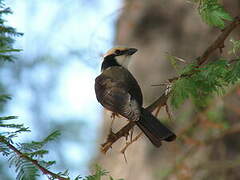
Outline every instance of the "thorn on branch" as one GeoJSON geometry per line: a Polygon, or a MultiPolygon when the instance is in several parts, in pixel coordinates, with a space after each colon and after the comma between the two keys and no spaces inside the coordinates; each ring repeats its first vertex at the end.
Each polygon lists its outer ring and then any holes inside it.
{"type": "Polygon", "coordinates": [[[165,107],[165,109],[169,119],[170,120],[172,121],[173,119],[171,114],[170,111],[168,104],[166,102],[165,107]]]}
{"type": "Polygon", "coordinates": [[[219,51],[221,55],[223,52],[223,48],[225,47],[224,42],[223,44],[219,46],[219,51]]]}
{"type": "Polygon", "coordinates": [[[215,50],[219,48],[223,48],[224,46],[224,42],[226,39],[230,34],[240,23],[240,16],[236,16],[233,21],[227,26],[225,28],[213,43],[205,50],[203,54],[198,60],[198,64],[199,66],[207,62],[207,61],[210,56],[215,50]]]}
{"type": "Polygon", "coordinates": [[[162,106],[159,106],[156,108],[155,117],[158,117],[161,107],[162,106]]]}
{"type": "Polygon", "coordinates": [[[131,142],[126,142],[126,145],[122,148],[120,152],[125,155],[125,152],[128,147],[139,139],[143,133],[142,131],[141,133],[139,133],[136,137],[131,140],[129,141],[131,142]]]}

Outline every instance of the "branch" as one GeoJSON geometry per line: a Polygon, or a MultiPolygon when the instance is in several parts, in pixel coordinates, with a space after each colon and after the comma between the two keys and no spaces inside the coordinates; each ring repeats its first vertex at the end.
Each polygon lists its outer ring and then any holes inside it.
{"type": "Polygon", "coordinates": [[[126,137],[124,136],[128,135],[129,131],[134,127],[135,123],[134,122],[130,122],[122,128],[116,133],[110,132],[110,134],[109,134],[106,142],[101,145],[101,152],[105,153],[112,147],[112,143],[113,144],[119,139],[122,137],[126,137]]]}
{"type": "Polygon", "coordinates": [[[240,123],[236,123],[235,125],[234,123],[234,126],[228,129],[220,135],[219,136],[210,138],[205,141],[206,146],[207,145],[212,143],[216,141],[217,140],[223,139],[225,137],[229,135],[239,133],[240,131],[240,123]]]}
{"type": "Polygon", "coordinates": [[[126,144],[124,148],[123,147],[121,151],[120,151],[124,156],[126,163],[127,161],[125,153],[126,149],[133,143],[136,141],[142,136],[143,132],[140,133],[133,139],[129,142],[126,142],[126,144]]]}
{"type": "Polygon", "coordinates": [[[30,162],[34,165],[40,170],[41,170],[43,174],[49,175],[56,179],[61,180],[69,180],[69,178],[66,178],[62,177],[59,175],[52,172],[40,165],[38,161],[34,159],[31,158],[20,151],[14,146],[7,141],[4,137],[0,137],[0,142],[4,143],[7,146],[19,156],[19,157],[24,159],[30,162]]]}
{"type": "MultiPolygon", "coordinates": [[[[112,146],[117,140],[128,135],[129,131],[134,127],[135,123],[134,122],[130,122],[127,124],[116,133],[110,132],[110,134],[109,134],[106,142],[101,145],[101,152],[103,152],[105,154],[112,146]]],[[[156,101],[146,108],[148,111],[153,112],[155,108],[159,106],[160,107],[164,106],[166,104],[168,97],[168,95],[163,94],[163,95],[159,97],[156,101]]]]}
{"type": "Polygon", "coordinates": [[[220,49],[224,48],[224,42],[229,35],[240,23],[240,16],[236,16],[233,21],[227,26],[217,38],[205,51],[201,57],[199,57],[198,62],[198,64],[199,66],[205,63],[208,59],[211,54],[216,50],[220,48],[220,49]]]}
{"type": "MultiPolygon", "coordinates": [[[[236,16],[233,21],[227,26],[225,28],[217,38],[204,52],[198,59],[198,67],[199,67],[205,63],[206,63],[211,54],[216,51],[215,50],[224,48],[224,42],[226,39],[230,34],[240,23],[240,16],[236,16]]],[[[115,142],[121,138],[126,136],[135,124],[132,122],[130,122],[127,124],[116,133],[111,132],[108,136],[107,141],[101,145],[101,150],[104,154],[105,153],[110,149],[115,142]]],[[[167,102],[168,99],[171,92],[171,89],[170,92],[162,94],[161,96],[145,109],[149,110],[147,111],[153,112],[156,107],[160,106],[160,107],[164,106],[167,102]]],[[[180,76],[176,77],[174,77],[168,80],[170,83],[181,78],[187,77],[192,75],[196,72],[193,71],[192,73],[188,74],[184,74],[180,76]]],[[[168,89],[168,87],[165,91],[165,93],[168,89]]]]}
{"type": "MultiPolygon", "coordinates": [[[[234,21],[233,21],[227,26],[225,28],[222,32],[217,38],[204,52],[201,56],[197,58],[198,64],[197,68],[198,67],[199,67],[205,63],[206,63],[208,59],[213,53],[214,52],[218,49],[220,49],[224,48],[224,42],[226,39],[235,28],[239,25],[240,25],[240,16],[238,16],[234,18],[234,21]]],[[[170,82],[172,82],[179,79],[179,78],[188,77],[194,74],[195,71],[198,71],[196,70],[189,74],[182,74],[182,75],[178,77],[174,77],[168,80],[170,82]]],[[[232,63],[231,60],[230,63],[232,63]]]]}

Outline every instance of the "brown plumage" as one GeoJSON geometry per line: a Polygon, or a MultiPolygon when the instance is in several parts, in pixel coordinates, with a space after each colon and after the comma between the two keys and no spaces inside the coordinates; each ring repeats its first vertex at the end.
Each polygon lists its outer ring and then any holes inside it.
{"type": "Polygon", "coordinates": [[[155,117],[152,114],[142,107],[143,99],[141,90],[136,80],[133,76],[128,70],[128,65],[131,55],[135,53],[137,50],[133,48],[114,48],[107,52],[104,58],[102,65],[102,72],[95,80],[95,89],[97,100],[107,109],[126,118],[131,121],[134,121],[155,146],[158,147],[161,145],[161,140],[170,141],[174,140],[176,136],[155,117]]]}

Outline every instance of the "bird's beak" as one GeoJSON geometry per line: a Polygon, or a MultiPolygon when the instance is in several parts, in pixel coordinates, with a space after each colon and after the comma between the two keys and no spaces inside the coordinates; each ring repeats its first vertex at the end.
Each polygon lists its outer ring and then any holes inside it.
{"type": "Polygon", "coordinates": [[[127,55],[132,55],[137,52],[137,49],[135,48],[129,48],[127,51],[127,55]]]}

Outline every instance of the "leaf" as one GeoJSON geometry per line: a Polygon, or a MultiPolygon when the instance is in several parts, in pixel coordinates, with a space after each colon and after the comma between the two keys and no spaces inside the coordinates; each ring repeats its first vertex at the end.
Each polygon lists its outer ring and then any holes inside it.
{"type": "Polygon", "coordinates": [[[176,107],[179,107],[180,103],[181,104],[189,97],[190,93],[188,92],[192,91],[188,89],[193,87],[190,86],[190,84],[191,82],[186,78],[182,78],[178,80],[177,80],[173,86],[172,89],[171,100],[171,104],[176,107]]]}
{"type": "Polygon", "coordinates": [[[238,58],[240,59],[240,58],[237,54],[237,53],[240,49],[240,40],[235,40],[232,38],[231,37],[230,41],[232,44],[232,48],[229,52],[229,54],[233,54],[238,58]]]}
{"type": "Polygon", "coordinates": [[[98,165],[95,165],[95,174],[93,175],[88,176],[83,179],[86,180],[101,180],[102,175],[103,176],[105,176],[109,173],[105,170],[103,169],[98,165]]]}
{"type": "Polygon", "coordinates": [[[19,52],[23,50],[21,49],[7,49],[3,50],[0,50],[0,53],[4,53],[15,52],[19,52]]]}
{"type": "Polygon", "coordinates": [[[17,172],[18,172],[16,179],[19,180],[31,180],[29,179],[33,180],[36,179],[37,176],[39,176],[38,171],[38,169],[31,163],[25,160],[19,160],[19,161],[15,163],[17,168],[17,172]]]}
{"type": "Polygon", "coordinates": [[[228,87],[228,85],[237,83],[240,78],[240,60],[232,66],[225,60],[218,60],[203,66],[201,68],[195,69],[193,64],[186,66],[183,71],[184,73],[190,75],[187,77],[181,78],[174,83],[172,88],[171,95],[171,103],[174,107],[178,107],[183,104],[185,100],[191,98],[195,105],[200,108],[206,106],[207,104],[214,95],[223,95],[225,92],[225,87],[228,87]]]}
{"type": "MultiPolygon", "coordinates": [[[[110,180],[114,180],[114,178],[110,176],[109,175],[110,180]]],[[[121,178],[122,179],[115,179],[118,180],[125,180],[121,178]]]]}
{"type": "Polygon", "coordinates": [[[6,94],[2,94],[1,96],[0,94],[0,102],[6,102],[7,100],[11,100],[11,96],[6,94]]]}
{"type": "Polygon", "coordinates": [[[59,137],[61,134],[62,133],[58,130],[57,130],[53,132],[49,135],[43,140],[43,143],[48,143],[46,142],[52,141],[59,137]]]}
{"type": "Polygon", "coordinates": [[[225,81],[229,83],[230,84],[235,84],[238,80],[239,82],[240,76],[240,58],[239,61],[232,66],[231,66],[229,71],[227,72],[225,78],[224,76],[225,81]]]}
{"type": "Polygon", "coordinates": [[[4,120],[8,120],[17,119],[19,117],[17,116],[7,116],[3,117],[0,117],[0,121],[4,120]]]}
{"type": "Polygon", "coordinates": [[[228,12],[226,12],[223,6],[219,4],[218,0],[202,0],[199,7],[199,13],[204,21],[208,24],[214,26],[218,27],[222,29],[223,29],[225,25],[224,20],[232,21],[233,19],[228,12]]]}

